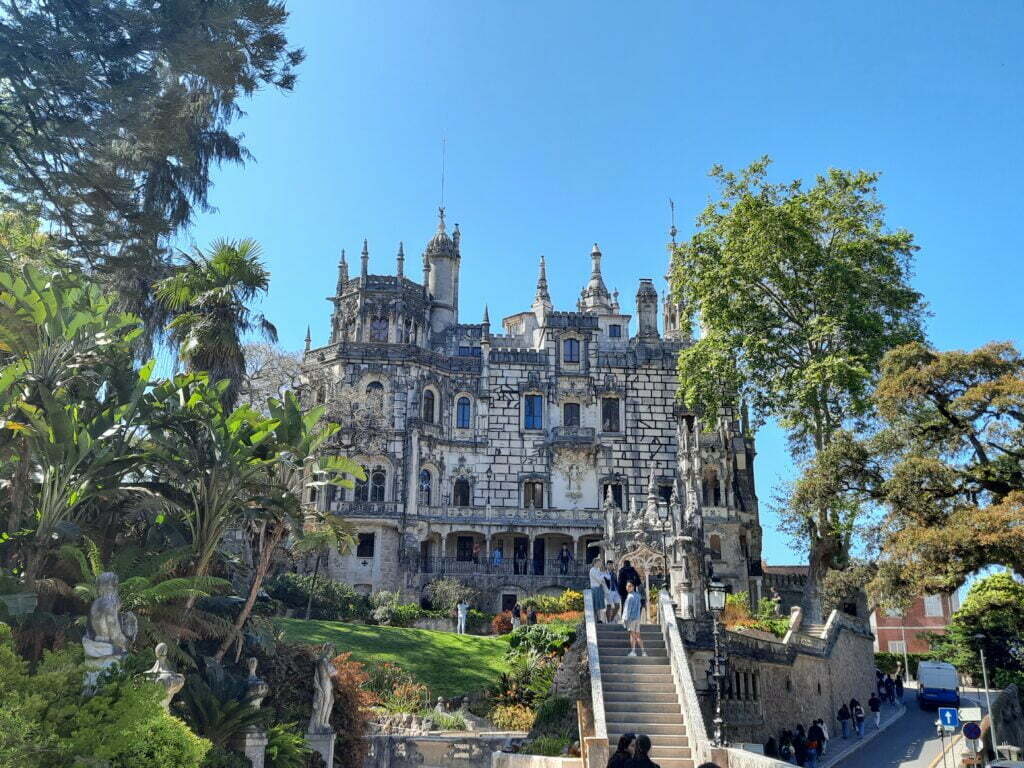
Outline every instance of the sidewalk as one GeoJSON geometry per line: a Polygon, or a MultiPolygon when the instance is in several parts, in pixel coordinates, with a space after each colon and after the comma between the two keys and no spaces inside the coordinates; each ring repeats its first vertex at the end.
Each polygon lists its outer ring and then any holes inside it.
{"type": "Polygon", "coordinates": [[[869,714],[865,729],[865,734],[863,738],[858,738],[853,734],[847,741],[842,738],[841,733],[835,734],[830,733],[830,739],[828,743],[828,751],[818,763],[819,768],[830,768],[851,755],[866,744],[873,740],[904,716],[907,710],[905,705],[901,704],[897,709],[889,706],[883,707],[880,726],[876,728],[874,724],[874,718],[869,714]]]}

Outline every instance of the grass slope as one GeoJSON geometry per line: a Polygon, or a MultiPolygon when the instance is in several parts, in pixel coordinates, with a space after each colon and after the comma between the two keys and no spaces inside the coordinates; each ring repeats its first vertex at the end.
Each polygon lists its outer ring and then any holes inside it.
{"type": "Polygon", "coordinates": [[[285,641],[294,644],[335,643],[338,652],[351,652],[352,658],[369,665],[375,662],[392,662],[400,665],[428,686],[433,696],[450,697],[486,688],[506,670],[504,655],[509,643],[504,636],[484,637],[429,630],[364,625],[322,620],[279,619],[278,624],[284,630],[285,641]]]}

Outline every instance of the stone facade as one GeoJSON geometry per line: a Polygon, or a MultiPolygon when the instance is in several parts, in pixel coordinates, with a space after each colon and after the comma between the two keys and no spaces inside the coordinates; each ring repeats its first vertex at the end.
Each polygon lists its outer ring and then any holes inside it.
{"type": "Polygon", "coordinates": [[[665,573],[660,553],[669,549],[674,568],[704,572],[703,557],[732,589],[760,595],[761,532],[753,476],[754,444],[738,411],[702,419],[677,403],[676,359],[691,338],[682,307],[666,304],[659,332],[657,292],[651,279],[641,279],[636,296],[637,329],[604,284],[598,245],[590,253],[590,276],[574,311],[557,311],[550,300],[543,258],[531,307],[502,321],[501,332],[493,332],[485,307],[482,323],[459,323],[460,230],[448,234],[442,209],[438,229],[423,253],[422,283],[406,278],[404,246],[399,246],[394,275],[369,275],[369,248],[364,242],[359,276],[350,278],[343,251],[332,303],[329,344],[314,349],[308,341],[304,359],[304,387],[308,405],[321,404],[344,426],[335,445],[367,467],[368,481],[353,490],[308,488],[306,501],[357,523],[361,541],[356,553],[331,557],[328,573],[365,591],[394,588],[414,597],[431,580],[445,574],[472,582],[489,597],[485,608],[497,610],[528,594],[585,586],[587,563],[605,545],[621,560],[631,552],[616,550],[608,529],[618,520],[654,526],[640,564],[649,576],[665,573]],[[564,546],[573,555],[570,563],[558,557],[564,546]]]}

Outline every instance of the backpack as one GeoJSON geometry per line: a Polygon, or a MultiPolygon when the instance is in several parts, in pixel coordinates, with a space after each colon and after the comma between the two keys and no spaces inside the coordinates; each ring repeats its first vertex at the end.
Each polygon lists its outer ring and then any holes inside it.
{"type": "Polygon", "coordinates": [[[854,717],[859,721],[865,718],[864,708],[860,705],[856,705],[854,712],[854,717]]]}
{"type": "Polygon", "coordinates": [[[781,758],[788,759],[792,754],[792,750],[789,744],[784,744],[780,747],[779,754],[781,758]]]}

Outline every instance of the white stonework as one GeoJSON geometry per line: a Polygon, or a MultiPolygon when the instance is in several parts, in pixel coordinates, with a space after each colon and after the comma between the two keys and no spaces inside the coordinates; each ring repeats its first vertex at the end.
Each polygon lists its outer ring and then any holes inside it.
{"type": "MultiPolygon", "coordinates": [[[[363,590],[398,589],[412,596],[440,574],[467,579],[486,591],[492,611],[523,595],[586,584],[586,564],[606,537],[606,496],[625,514],[650,503],[651,481],[657,499],[666,501],[675,490],[678,517],[704,538],[688,551],[710,559],[716,575],[737,591],[759,592],[761,534],[753,476],[754,443],[735,413],[702,420],[677,402],[676,358],[691,336],[678,322],[687,315],[677,306],[665,306],[662,334],[657,327],[658,297],[651,280],[642,279],[637,294],[638,329],[630,336],[630,320],[602,282],[600,248],[591,250],[590,276],[575,311],[554,311],[549,294],[543,260],[532,308],[502,320],[503,333],[493,333],[485,308],[483,323],[459,324],[460,233],[446,233],[443,216],[423,255],[423,283],[404,277],[404,249],[399,253],[399,275],[370,275],[365,244],[359,277],[350,278],[343,254],[332,305],[329,345],[305,350],[305,396],[309,405],[325,403],[343,423],[364,418],[377,442],[354,457],[366,467],[370,481],[356,491],[307,492],[307,501],[352,520],[363,535],[359,551],[330,559],[329,574],[363,590]],[[382,403],[379,427],[359,404],[382,403]],[[564,543],[574,556],[567,566],[557,559],[564,543]],[[686,450],[678,448],[685,432],[686,450]]],[[[669,531],[671,551],[684,531],[681,525],[669,531]]]]}

